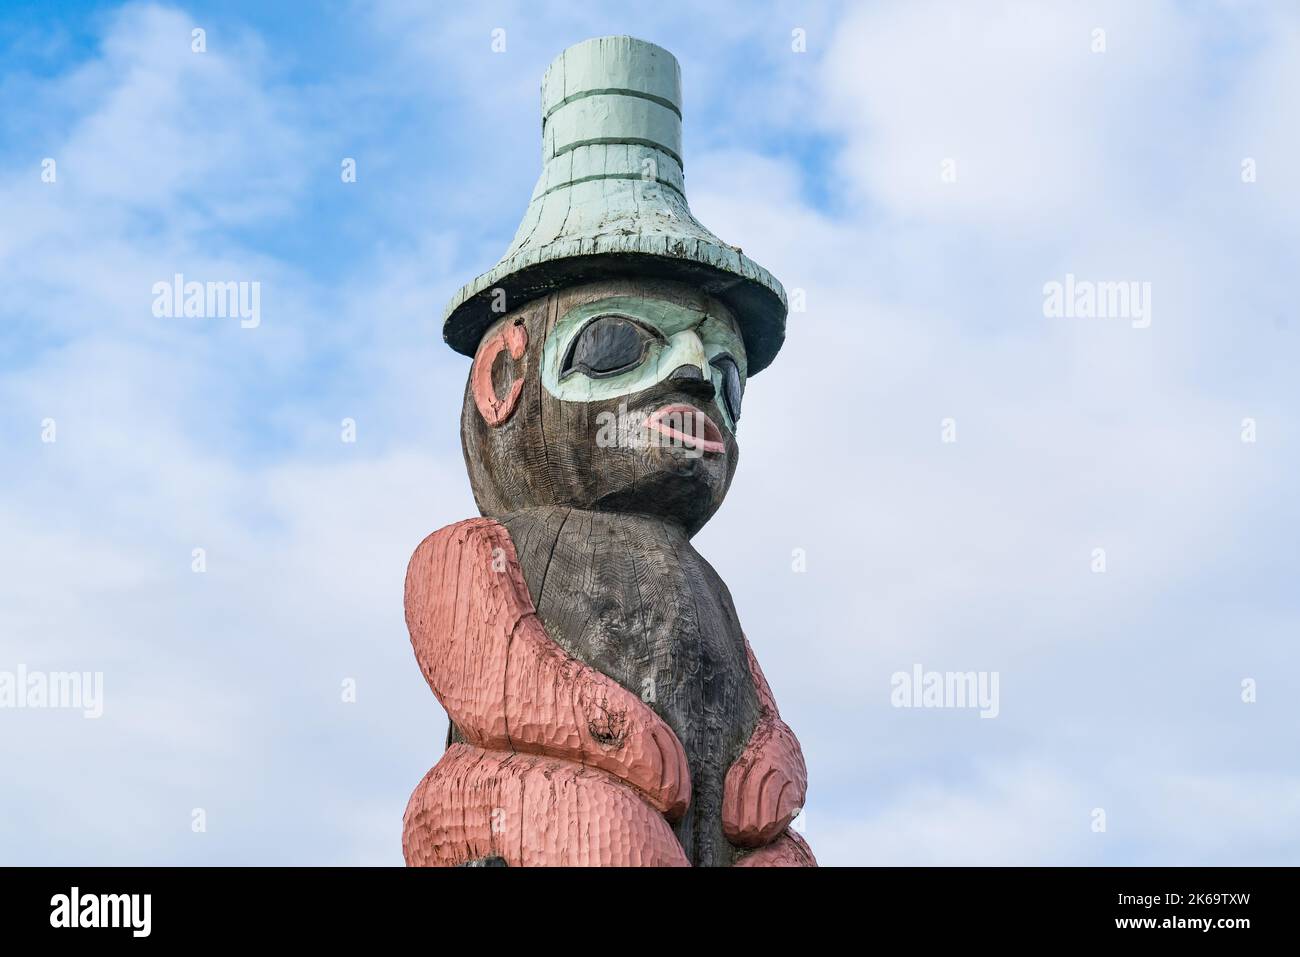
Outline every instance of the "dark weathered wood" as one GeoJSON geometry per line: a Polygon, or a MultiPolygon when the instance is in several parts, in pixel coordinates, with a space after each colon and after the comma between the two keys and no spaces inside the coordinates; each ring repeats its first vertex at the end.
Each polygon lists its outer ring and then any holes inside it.
{"type": "Polygon", "coordinates": [[[744,639],[727,587],[691,545],[683,527],[661,518],[557,506],[521,511],[503,519],[519,549],[527,584],[549,635],[568,652],[642,696],[671,727],[686,750],[692,778],[692,801],[675,830],[689,859],[697,865],[730,865],[741,853],[724,836],[722,822],[723,785],[728,770],[739,757],[756,724],[760,706],[749,671],[744,639]]]}

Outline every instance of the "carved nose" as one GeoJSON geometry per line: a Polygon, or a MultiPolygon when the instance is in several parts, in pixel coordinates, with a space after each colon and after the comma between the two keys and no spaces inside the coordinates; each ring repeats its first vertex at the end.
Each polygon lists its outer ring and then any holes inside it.
{"type": "Polygon", "coordinates": [[[671,373],[668,379],[678,391],[706,402],[715,398],[716,391],[711,378],[706,377],[700,367],[692,364],[682,364],[671,373]]]}
{"type": "Polygon", "coordinates": [[[679,380],[688,379],[702,380],[704,377],[702,370],[697,366],[689,364],[683,364],[676,368],[668,378],[679,380]]]}

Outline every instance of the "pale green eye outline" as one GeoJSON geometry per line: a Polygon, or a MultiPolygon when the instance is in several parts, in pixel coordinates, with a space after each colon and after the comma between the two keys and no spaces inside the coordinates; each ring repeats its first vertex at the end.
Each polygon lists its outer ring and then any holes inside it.
{"type": "Polygon", "coordinates": [[[731,356],[739,369],[742,395],[748,372],[743,342],[725,319],[663,300],[641,297],[613,296],[575,307],[559,320],[544,344],[541,371],[543,387],[559,400],[571,402],[593,402],[637,393],[659,382],[683,364],[694,365],[711,378],[718,395],[716,403],[733,434],[736,428],[723,397],[721,374],[710,361],[723,354],[731,356]],[[578,369],[561,378],[561,366],[579,333],[592,321],[607,314],[631,318],[655,334],[647,346],[643,360],[634,368],[619,374],[593,378],[578,369]]]}

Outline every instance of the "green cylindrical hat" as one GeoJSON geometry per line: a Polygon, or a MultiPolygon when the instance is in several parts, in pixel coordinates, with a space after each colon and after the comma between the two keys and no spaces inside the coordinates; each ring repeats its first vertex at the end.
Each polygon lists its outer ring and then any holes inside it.
{"type": "Polygon", "coordinates": [[[446,307],[443,338],[457,351],[473,357],[485,329],[500,316],[501,289],[509,310],[564,286],[630,275],[681,280],[707,291],[727,304],[740,322],[751,376],[769,365],[783,341],[787,306],[784,288],[768,271],[714,235],[692,216],[686,199],[682,168],[680,66],[671,53],[647,41],[622,36],[594,38],[569,47],[553,61],[542,80],[543,170],[514,241],[498,264],[460,289],[446,307]]]}

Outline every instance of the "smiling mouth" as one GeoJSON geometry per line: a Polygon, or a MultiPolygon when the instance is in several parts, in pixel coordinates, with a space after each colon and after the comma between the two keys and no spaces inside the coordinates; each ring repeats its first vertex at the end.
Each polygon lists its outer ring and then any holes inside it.
{"type": "Polygon", "coordinates": [[[645,427],[667,438],[670,444],[678,444],[710,454],[720,454],[726,452],[721,430],[703,411],[689,404],[679,403],[665,406],[653,412],[645,422],[645,427]]]}

